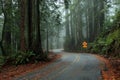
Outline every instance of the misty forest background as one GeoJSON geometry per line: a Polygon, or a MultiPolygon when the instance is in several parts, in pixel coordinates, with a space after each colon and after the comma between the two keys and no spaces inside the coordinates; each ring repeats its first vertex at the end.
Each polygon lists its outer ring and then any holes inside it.
{"type": "Polygon", "coordinates": [[[24,64],[32,61],[33,62],[44,60],[44,61],[47,60],[48,50],[56,49],[60,48],[64,48],[65,51],[70,51],[87,52],[101,54],[108,56],[116,57],[120,58],[120,0],[0,0],[0,66],[4,65],[5,63],[14,64],[12,65],[24,64]],[[88,43],[88,47],[86,49],[82,48],[82,42],[85,41],[88,43]]]}

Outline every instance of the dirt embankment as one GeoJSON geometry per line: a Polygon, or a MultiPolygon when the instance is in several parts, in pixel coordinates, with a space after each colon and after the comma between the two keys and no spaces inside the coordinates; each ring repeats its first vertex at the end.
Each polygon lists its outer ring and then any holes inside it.
{"type": "Polygon", "coordinates": [[[104,80],[120,80],[120,59],[110,58],[106,58],[103,56],[96,55],[98,59],[99,58],[101,61],[105,62],[105,66],[102,71],[102,76],[104,80]]]}

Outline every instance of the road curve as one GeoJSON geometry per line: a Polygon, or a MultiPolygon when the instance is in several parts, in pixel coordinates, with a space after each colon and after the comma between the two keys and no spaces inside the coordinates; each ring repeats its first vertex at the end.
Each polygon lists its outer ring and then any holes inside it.
{"type": "Polygon", "coordinates": [[[59,52],[57,53],[62,55],[62,58],[58,60],[57,60],[51,64],[47,66],[40,70],[34,71],[23,76],[21,76],[17,78],[13,79],[16,80],[102,80],[101,73],[101,65],[103,65],[103,62],[102,62],[93,55],[85,53],[73,53],[63,52],[59,52]]]}

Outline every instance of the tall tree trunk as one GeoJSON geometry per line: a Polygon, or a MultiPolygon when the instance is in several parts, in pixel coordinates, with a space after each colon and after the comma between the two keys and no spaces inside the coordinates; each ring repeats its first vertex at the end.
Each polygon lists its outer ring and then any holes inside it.
{"type": "Polygon", "coordinates": [[[37,4],[36,9],[37,13],[36,17],[37,15],[37,23],[36,21],[37,26],[37,30],[36,33],[37,31],[36,35],[37,37],[36,38],[36,42],[34,43],[36,43],[34,52],[38,54],[43,53],[41,41],[41,37],[40,28],[40,17],[39,4],[40,3],[39,0],[37,0],[37,4]]]}
{"type": "Polygon", "coordinates": [[[12,24],[12,16],[13,18],[12,13],[12,0],[6,0],[2,3],[4,4],[3,8],[4,18],[4,22],[2,35],[2,39],[1,44],[4,52],[5,53],[3,54],[7,56],[9,52],[10,54],[12,52],[11,49],[11,28],[13,27],[12,24]]]}
{"type": "Polygon", "coordinates": [[[100,3],[100,11],[99,9],[100,13],[100,17],[99,15],[100,20],[99,18],[100,27],[99,34],[103,29],[105,17],[105,13],[101,10],[104,10],[104,0],[101,0],[100,3]]]}
{"type": "MultiPolygon", "coordinates": [[[[0,42],[0,45],[3,57],[4,56],[6,56],[3,46],[2,41],[3,43],[3,38],[5,30],[4,32],[5,28],[5,27],[3,24],[2,34],[2,38],[0,42]]],[[[2,12],[5,13],[4,11],[4,7],[3,4],[4,4],[2,0],[1,1],[2,6],[1,4],[2,8],[2,12]]],[[[5,18],[4,20],[4,24],[5,24],[5,18]]]]}
{"type": "Polygon", "coordinates": [[[26,47],[25,42],[25,0],[21,0],[20,5],[21,5],[20,9],[21,13],[21,20],[20,24],[21,22],[20,27],[20,49],[21,51],[25,51],[26,50],[25,45],[26,47]]]}
{"type": "Polygon", "coordinates": [[[28,0],[28,50],[32,51],[32,0],[28,0]]]}

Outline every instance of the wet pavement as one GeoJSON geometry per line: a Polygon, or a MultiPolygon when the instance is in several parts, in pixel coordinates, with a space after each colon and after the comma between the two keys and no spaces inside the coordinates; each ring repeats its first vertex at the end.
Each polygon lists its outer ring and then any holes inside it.
{"type": "Polygon", "coordinates": [[[101,73],[101,69],[103,68],[101,68],[104,63],[102,62],[93,55],[85,53],[74,53],[62,52],[55,50],[57,51],[53,51],[55,52],[62,55],[62,58],[57,60],[54,62],[45,67],[40,70],[37,70],[20,77],[13,79],[16,80],[102,80],[101,73]]]}

